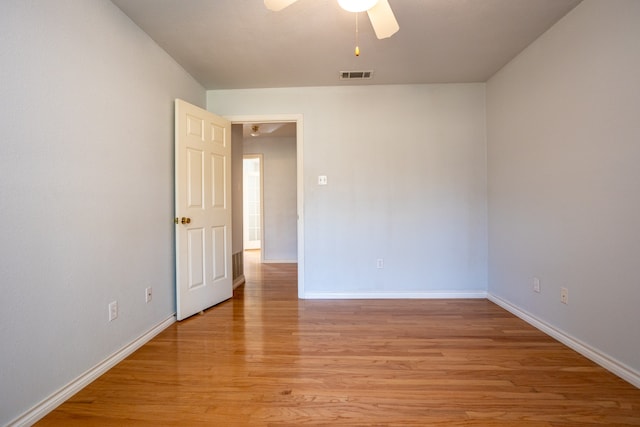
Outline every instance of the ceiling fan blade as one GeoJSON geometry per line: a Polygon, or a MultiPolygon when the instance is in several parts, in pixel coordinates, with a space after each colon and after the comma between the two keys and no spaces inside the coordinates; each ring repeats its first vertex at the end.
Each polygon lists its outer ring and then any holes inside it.
{"type": "Polygon", "coordinates": [[[260,131],[265,134],[270,134],[276,131],[280,128],[286,124],[284,123],[264,123],[260,125],[260,131]]]}
{"type": "Polygon", "coordinates": [[[297,1],[298,0],[264,0],[264,5],[265,3],[266,8],[272,11],[279,11],[283,9],[297,1]]]}
{"type": "Polygon", "coordinates": [[[399,30],[399,25],[387,0],[379,0],[376,5],[367,11],[370,20],[378,39],[382,39],[390,37],[399,30]]]}

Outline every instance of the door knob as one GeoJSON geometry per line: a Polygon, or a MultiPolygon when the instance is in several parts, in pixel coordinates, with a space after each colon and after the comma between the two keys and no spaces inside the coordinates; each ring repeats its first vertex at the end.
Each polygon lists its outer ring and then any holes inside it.
{"type": "Polygon", "coordinates": [[[191,219],[186,217],[182,217],[181,219],[181,223],[184,224],[189,224],[191,221],[191,219]]]}

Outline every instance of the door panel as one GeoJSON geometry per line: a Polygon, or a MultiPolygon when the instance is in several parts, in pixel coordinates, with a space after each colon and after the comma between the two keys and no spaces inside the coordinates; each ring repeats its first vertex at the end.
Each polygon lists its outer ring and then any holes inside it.
{"type": "Polygon", "coordinates": [[[175,161],[176,185],[175,189],[176,229],[176,280],[177,318],[181,320],[227,299],[232,296],[231,258],[231,212],[229,200],[230,194],[230,122],[213,114],[180,100],[176,100],[176,152],[175,161]]]}
{"type": "Polygon", "coordinates": [[[188,288],[193,289],[204,285],[204,279],[205,269],[204,258],[205,250],[204,245],[205,239],[204,230],[200,228],[198,229],[191,229],[187,230],[188,238],[188,280],[188,288]]]}
{"type": "Polygon", "coordinates": [[[224,255],[224,249],[226,245],[226,227],[215,227],[212,229],[213,245],[213,271],[212,280],[215,281],[223,280],[227,275],[226,261],[224,255]]]}
{"type": "Polygon", "coordinates": [[[204,182],[203,169],[203,150],[196,150],[189,148],[187,151],[187,170],[186,177],[188,181],[188,185],[187,189],[188,195],[188,202],[187,206],[190,208],[201,208],[202,206],[204,182]]]}
{"type": "Polygon", "coordinates": [[[225,209],[226,196],[225,192],[226,186],[226,182],[225,175],[226,177],[225,164],[225,157],[215,154],[211,157],[212,181],[211,185],[212,191],[211,199],[212,201],[212,207],[218,209],[225,209]]]}

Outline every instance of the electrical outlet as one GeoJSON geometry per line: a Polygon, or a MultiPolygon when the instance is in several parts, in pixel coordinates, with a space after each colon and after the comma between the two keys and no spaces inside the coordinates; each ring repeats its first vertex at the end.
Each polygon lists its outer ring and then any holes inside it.
{"type": "Polygon", "coordinates": [[[147,303],[151,302],[152,298],[152,287],[148,287],[146,288],[145,289],[145,302],[147,303]]]}
{"type": "Polygon", "coordinates": [[[118,316],[118,305],[117,301],[113,301],[108,305],[109,321],[111,321],[115,320],[118,316]]]}
{"type": "Polygon", "coordinates": [[[539,278],[535,277],[534,276],[532,283],[533,291],[537,293],[540,293],[541,291],[541,287],[539,278]]]}
{"type": "Polygon", "coordinates": [[[565,287],[561,287],[561,294],[560,299],[561,303],[566,304],[568,304],[568,289],[565,287]]]}
{"type": "Polygon", "coordinates": [[[384,260],[382,259],[377,259],[376,266],[376,268],[380,269],[384,268],[384,260]]]}

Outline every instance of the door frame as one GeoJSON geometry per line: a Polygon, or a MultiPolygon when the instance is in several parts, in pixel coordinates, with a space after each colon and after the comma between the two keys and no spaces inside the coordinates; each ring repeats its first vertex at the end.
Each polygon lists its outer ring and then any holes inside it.
{"type": "Polygon", "coordinates": [[[298,274],[298,299],[305,299],[304,282],[304,264],[305,260],[304,239],[304,185],[303,162],[303,114],[257,114],[255,115],[226,115],[222,116],[234,124],[257,123],[296,123],[296,169],[297,177],[296,182],[297,194],[297,252],[298,274]]]}

